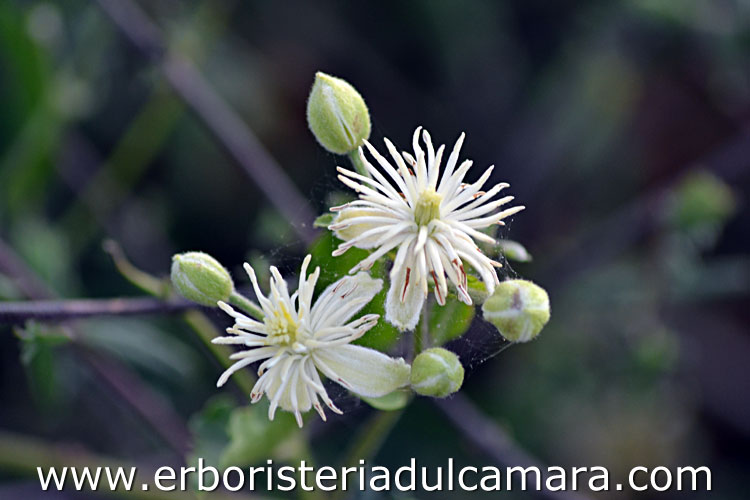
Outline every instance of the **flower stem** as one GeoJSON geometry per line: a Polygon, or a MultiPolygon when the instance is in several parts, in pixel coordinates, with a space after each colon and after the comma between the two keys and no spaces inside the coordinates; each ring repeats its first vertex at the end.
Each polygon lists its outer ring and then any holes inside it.
{"type": "Polygon", "coordinates": [[[115,240],[106,240],[103,244],[103,248],[110,256],[115,266],[122,276],[126,278],[129,282],[138,288],[149,294],[162,299],[167,298],[171,292],[171,284],[168,280],[160,279],[138,268],[131,263],[126,256],[121,246],[115,240]]]}
{"type": "Polygon", "coordinates": [[[230,303],[238,307],[256,319],[262,321],[264,317],[263,311],[259,305],[236,291],[233,291],[229,299],[230,303]]]}
{"type": "Polygon", "coordinates": [[[365,167],[359,155],[358,149],[348,153],[348,156],[357,173],[367,177],[371,177],[369,173],[365,167]]]}
{"type": "Polygon", "coordinates": [[[422,319],[421,328],[421,347],[420,352],[424,350],[429,348],[431,344],[431,340],[429,328],[430,296],[428,295],[424,302],[423,307],[422,319]]]}
{"type": "Polygon", "coordinates": [[[413,348],[412,359],[424,350],[429,347],[430,343],[429,326],[429,310],[430,296],[428,295],[423,304],[422,313],[418,324],[413,334],[413,348]]]}
{"type": "MultiPolygon", "coordinates": [[[[377,454],[383,444],[403,413],[403,409],[398,411],[378,411],[369,421],[362,425],[359,433],[355,438],[352,445],[349,449],[343,462],[343,466],[352,467],[357,466],[360,460],[372,460],[377,454]]],[[[343,497],[347,493],[338,488],[337,493],[331,496],[335,500],[343,497]]]]}

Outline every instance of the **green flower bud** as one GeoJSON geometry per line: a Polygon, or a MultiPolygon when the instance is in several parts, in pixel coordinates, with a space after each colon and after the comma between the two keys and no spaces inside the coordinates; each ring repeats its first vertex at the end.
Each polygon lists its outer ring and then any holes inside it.
{"type": "Polygon", "coordinates": [[[548,294],[544,289],[529,281],[523,280],[509,280],[503,282],[495,288],[494,294],[484,302],[482,309],[484,318],[496,326],[502,335],[507,339],[514,342],[526,342],[536,337],[549,320],[550,316],[550,307],[548,294]]]}
{"type": "Polygon", "coordinates": [[[498,240],[498,246],[503,254],[508,260],[512,260],[520,262],[529,262],[532,260],[532,256],[528,252],[526,248],[518,242],[505,239],[507,240],[498,240]]]}
{"type": "Polygon", "coordinates": [[[189,252],[181,254],[174,254],[171,272],[171,279],[174,286],[182,296],[197,303],[208,306],[216,306],[217,301],[228,301],[234,289],[233,282],[229,273],[219,262],[209,255],[201,252],[189,252]]]}
{"type": "Polygon", "coordinates": [[[310,129],[322,147],[333,153],[340,154],[347,154],[357,149],[369,137],[371,126],[369,112],[361,95],[346,81],[318,71],[307,104],[307,119],[310,129]]]}
{"type": "Polygon", "coordinates": [[[459,390],[463,382],[464,374],[464,369],[456,354],[443,348],[430,348],[417,355],[412,364],[411,377],[411,388],[420,395],[443,398],[459,390]]]}

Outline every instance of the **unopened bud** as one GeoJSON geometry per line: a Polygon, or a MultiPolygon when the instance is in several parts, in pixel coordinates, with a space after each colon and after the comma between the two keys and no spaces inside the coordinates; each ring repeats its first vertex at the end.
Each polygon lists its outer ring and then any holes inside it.
{"type": "Polygon", "coordinates": [[[430,348],[417,355],[412,364],[411,377],[411,388],[420,395],[443,398],[459,390],[463,382],[464,374],[464,369],[456,354],[443,348],[430,348]]]}
{"type": "Polygon", "coordinates": [[[357,149],[369,137],[371,126],[369,112],[361,95],[349,83],[342,79],[318,72],[307,103],[307,119],[310,129],[318,141],[326,150],[338,154],[347,154],[357,149]]]}
{"type": "Polygon", "coordinates": [[[515,241],[509,240],[498,240],[497,244],[503,254],[508,260],[512,260],[520,262],[531,262],[532,257],[524,246],[515,241]]]}
{"type": "Polygon", "coordinates": [[[523,280],[509,280],[501,283],[496,287],[494,293],[484,302],[482,309],[484,318],[495,326],[506,339],[515,342],[527,342],[536,337],[549,320],[550,316],[550,307],[548,294],[544,289],[529,281],[523,280]]]}
{"type": "Polygon", "coordinates": [[[171,279],[174,286],[181,295],[190,300],[206,306],[216,306],[217,301],[227,301],[234,290],[233,282],[229,273],[218,261],[209,255],[201,252],[189,252],[181,254],[174,254],[171,272],[171,279]]]}

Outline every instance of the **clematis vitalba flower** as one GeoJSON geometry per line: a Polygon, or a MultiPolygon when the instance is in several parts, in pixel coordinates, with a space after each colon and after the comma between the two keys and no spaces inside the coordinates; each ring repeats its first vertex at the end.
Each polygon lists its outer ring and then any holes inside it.
{"type": "Polygon", "coordinates": [[[292,412],[302,427],[302,414],[314,407],[324,421],[326,417],[320,400],[333,412],[341,413],[330,398],[323,384],[321,374],[356,394],[367,397],[380,397],[409,384],[410,366],[401,358],[396,359],[372,349],[352,344],[378,322],[379,315],[368,314],[352,319],[382,289],[382,280],[371,278],[365,271],[343,278],[332,284],[313,303],[313,292],[320,273],[319,267],[308,276],[307,271],[311,258],[308,254],[302,265],[297,292],[290,294],[286,283],[277,269],[271,266],[270,292],[267,296],[261,291],[253,267],[245,265],[264,315],[264,321],[257,321],[235,310],[223,301],[218,305],[234,319],[234,326],[227,329],[229,336],[214,338],[213,343],[240,345],[249,348],[230,355],[236,362],[222,374],[216,385],[222,386],[234,372],[260,360],[258,379],[250,395],[253,403],[257,402],[265,395],[270,399],[269,418],[273,419],[277,408],[292,412]]]}
{"type": "Polygon", "coordinates": [[[419,126],[413,136],[413,153],[399,153],[387,138],[385,143],[393,163],[380,154],[368,141],[363,143],[381,169],[376,169],[359,148],[360,158],[369,176],[365,176],[342,167],[338,168],[340,181],[359,193],[359,199],[330,209],[339,214],[330,228],[344,242],[332,253],[336,257],[352,247],[372,249],[372,253],[353,268],[352,273],[369,269],[377,260],[392,251],[396,252],[390,275],[391,284],[386,301],[386,319],[403,331],[412,329],[416,326],[423,303],[428,293],[428,279],[434,283],[434,293],[438,303],[444,306],[448,292],[448,280],[455,286],[459,300],[471,305],[472,300],[467,289],[467,264],[478,273],[491,295],[499,281],[495,268],[501,265],[487,256],[477,247],[475,240],[495,244],[495,239],[480,230],[495,224],[504,224],[503,219],[525,209],[521,206],[498,210],[513,199],[512,195],[493,200],[499,192],[508,187],[508,183],[497,183],[486,191],[482,190],[494,167],[487,168],[475,183],[465,184],[464,179],[472,164],[469,160],[458,163],[464,133],[459,137],[441,173],[444,145],[435,150],[428,132],[419,126]]]}

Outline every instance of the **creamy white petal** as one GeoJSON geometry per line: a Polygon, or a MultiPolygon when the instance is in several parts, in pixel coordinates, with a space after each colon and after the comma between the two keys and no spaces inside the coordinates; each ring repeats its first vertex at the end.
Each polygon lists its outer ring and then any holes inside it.
{"type": "Polygon", "coordinates": [[[319,297],[312,309],[309,328],[312,333],[324,328],[341,325],[362,309],[382,288],[382,280],[371,278],[366,272],[361,272],[353,276],[347,276],[330,285],[319,297]]]}
{"type": "Polygon", "coordinates": [[[385,308],[387,321],[395,326],[401,331],[413,330],[417,325],[424,301],[425,296],[421,288],[411,282],[405,287],[405,275],[399,275],[396,280],[392,282],[386,298],[385,308]]]}
{"type": "Polygon", "coordinates": [[[330,379],[340,384],[356,394],[368,397],[380,397],[409,384],[410,372],[410,366],[401,358],[394,359],[376,350],[356,345],[352,344],[315,351],[312,355],[313,363],[330,379]]]}

